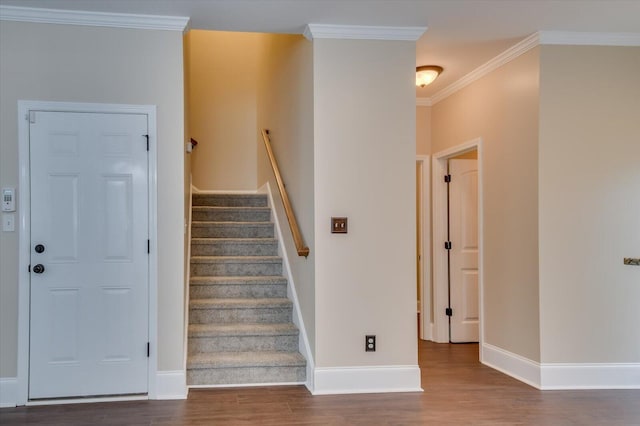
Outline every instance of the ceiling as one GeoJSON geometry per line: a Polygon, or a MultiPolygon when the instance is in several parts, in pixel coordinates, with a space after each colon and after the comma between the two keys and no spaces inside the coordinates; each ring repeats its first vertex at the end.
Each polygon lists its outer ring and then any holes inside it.
{"type": "Polygon", "coordinates": [[[600,0],[596,1],[570,0],[0,0],[1,5],[156,15],[191,16],[191,28],[213,30],[302,34],[307,23],[353,25],[392,26],[427,26],[428,30],[417,42],[416,65],[441,65],[444,69],[443,74],[431,85],[416,91],[417,97],[430,97],[524,38],[538,31],[563,31],[625,33],[640,33],[640,0],[600,0]]]}

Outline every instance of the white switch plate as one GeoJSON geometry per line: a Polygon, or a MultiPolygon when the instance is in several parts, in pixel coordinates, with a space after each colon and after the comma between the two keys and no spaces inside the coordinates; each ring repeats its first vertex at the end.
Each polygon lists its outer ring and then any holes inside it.
{"type": "Polygon", "coordinates": [[[13,214],[3,214],[2,217],[2,227],[4,232],[14,232],[15,230],[15,215],[13,214]]]}

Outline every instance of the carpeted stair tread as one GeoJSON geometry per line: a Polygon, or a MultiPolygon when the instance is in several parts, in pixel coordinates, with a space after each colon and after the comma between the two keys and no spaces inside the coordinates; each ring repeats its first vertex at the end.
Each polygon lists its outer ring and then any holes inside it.
{"type": "Polygon", "coordinates": [[[230,206],[228,207],[241,206],[266,207],[268,204],[267,196],[264,194],[213,194],[193,193],[192,204],[194,206],[230,206]]]}
{"type": "Polygon", "coordinates": [[[278,254],[278,243],[276,239],[272,238],[198,238],[192,240],[191,247],[192,256],[274,256],[278,254]]]}
{"type": "Polygon", "coordinates": [[[274,226],[273,222],[240,222],[218,221],[193,221],[191,226],[192,238],[275,238],[274,226]]]}
{"type": "Polygon", "coordinates": [[[277,323],[271,324],[249,323],[238,323],[234,324],[193,324],[189,325],[188,332],[189,337],[229,336],[254,336],[277,335],[297,335],[299,331],[293,323],[277,323]]]}
{"type": "Polygon", "coordinates": [[[251,298],[276,298],[287,297],[287,279],[283,276],[275,276],[259,275],[257,276],[200,276],[192,277],[190,281],[189,293],[191,300],[206,298],[223,298],[228,299],[251,298]]]}
{"type": "Polygon", "coordinates": [[[287,279],[283,276],[267,276],[264,275],[260,276],[192,276],[190,279],[190,285],[240,285],[245,284],[250,285],[259,284],[263,284],[267,285],[272,284],[287,284],[287,279]]]}
{"type": "Polygon", "coordinates": [[[226,352],[198,353],[189,355],[187,363],[187,369],[193,370],[200,369],[219,368],[256,367],[305,367],[306,361],[300,353],[296,352],[270,352],[256,351],[254,352],[226,352]]]}
{"type": "Polygon", "coordinates": [[[191,225],[201,225],[199,226],[208,225],[230,225],[247,226],[256,225],[254,226],[267,225],[273,225],[273,223],[265,220],[261,220],[253,222],[240,222],[232,220],[194,220],[191,225]]]}
{"type": "Polygon", "coordinates": [[[269,207],[237,207],[215,206],[194,206],[192,210],[192,221],[220,221],[243,222],[270,221],[271,219],[271,212],[269,207]]]}
{"type": "Polygon", "coordinates": [[[250,206],[193,206],[193,211],[228,211],[232,212],[245,211],[255,211],[270,212],[270,207],[250,206]]]}
{"type": "Polygon", "coordinates": [[[191,263],[274,263],[281,262],[282,258],[278,256],[191,256],[191,263]]]}
{"type": "Polygon", "coordinates": [[[226,309],[249,308],[287,308],[292,306],[292,302],[286,298],[277,298],[241,299],[212,298],[210,299],[195,299],[190,301],[190,309],[226,309]]]}
{"type": "Polygon", "coordinates": [[[265,221],[248,221],[244,222],[240,221],[202,221],[192,220],[192,227],[213,226],[241,226],[245,227],[249,226],[253,226],[257,227],[262,226],[273,226],[273,222],[265,221]]]}
{"type": "Polygon", "coordinates": [[[190,269],[192,276],[265,276],[282,275],[282,258],[278,256],[191,256],[190,269]]]}
{"type": "Polygon", "coordinates": [[[244,243],[248,244],[265,243],[277,243],[277,239],[270,237],[243,238],[216,237],[199,237],[195,238],[192,238],[192,245],[196,244],[201,245],[220,243],[244,243]]]}

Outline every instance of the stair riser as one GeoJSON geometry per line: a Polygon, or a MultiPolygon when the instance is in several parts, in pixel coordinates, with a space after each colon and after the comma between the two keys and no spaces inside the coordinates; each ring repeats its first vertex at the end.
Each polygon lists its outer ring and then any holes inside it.
{"type": "Polygon", "coordinates": [[[292,321],[292,311],[291,307],[286,308],[257,308],[211,309],[191,309],[189,314],[190,324],[232,323],[287,323],[292,321]]]}
{"type": "Polygon", "coordinates": [[[299,367],[249,367],[219,368],[191,370],[187,370],[187,383],[190,385],[233,384],[266,383],[300,383],[305,381],[306,373],[306,369],[303,365],[299,367]]]}
{"type": "Polygon", "coordinates": [[[264,195],[234,195],[212,194],[194,194],[192,202],[193,206],[211,206],[234,207],[267,207],[267,197],[264,195]]]}
{"type": "Polygon", "coordinates": [[[211,285],[190,285],[190,299],[217,298],[282,298],[287,297],[287,284],[251,284],[229,285],[209,284],[211,285]]]}
{"type": "Polygon", "coordinates": [[[189,337],[188,353],[192,354],[206,352],[226,352],[249,351],[279,351],[292,352],[298,350],[298,334],[293,335],[263,336],[227,336],[205,337],[189,337]]]}
{"type": "Polygon", "coordinates": [[[264,243],[249,243],[228,241],[230,242],[214,242],[206,244],[192,244],[191,249],[192,256],[276,256],[278,253],[278,246],[276,242],[264,243]]]}
{"type": "Polygon", "coordinates": [[[282,262],[272,263],[256,263],[245,262],[241,263],[191,263],[191,276],[259,276],[263,275],[272,276],[278,276],[282,275],[282,262]]]}
{"type": "Polygon", "coordinates": [[[267,222],[271,220],[271,214],[269,210],[263,210],[256,211],[250,210],[215,210],[194,210],[192,213],[192,220],[197,221],[212,221],[235,222],[267,222]]]}
{"type": "Polygon", "coordinates": [[[191,231],[192,233],[192,238],[274,238],[274,229],[273,224],[256,225],[238,224],[209,224],[193,223],[191,231]]]}

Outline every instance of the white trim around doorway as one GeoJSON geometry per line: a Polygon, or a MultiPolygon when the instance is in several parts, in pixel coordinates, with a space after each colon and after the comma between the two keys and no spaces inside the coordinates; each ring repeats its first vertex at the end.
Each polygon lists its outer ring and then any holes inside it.
{"type": "MultiPolygon", "coordinates": [[[[157,325],[157,252],[157,130],[155,105],[132,105],[59,102],[18,100],[19,181],[18,198],[20,202],[18,231],[19,229],[18,324],[18,368],[16,382],[16,405],[30,405],[28,398],[29,366],[29,330],[30,326],[29,303],[29,287],[30,279],[28,269],[30,261],[30,178],[29,149],[29,111],[83,112],[89,113],[145,114],[148,118],[149,146],[148,188],[149,194],[149,213],[148,224],[151,243],[149,259],[149,332],[150,352],[148,368],[148,395],[144,398],[157,399],[157,354],[158,350],[157,325]]],[[[131,396],[131,400],[140,399],[140,395],[131,396]]],[[[54,400],[52,404],[60,403],[54,400]]]]}
{"type": "Polygon", "coordinates": [[[431,299],[431,222],[431,191],[430,187],[431,177],[431,157],[427,155],[416,155],[416,163],[422,163],[422,174],[420,200],[421,202],[420,210],[422,216],[417,219],[420,221],[421,235],[417,236],[421,239],[422,251],[422,255],[420,260],[422,276],[421,278],[420,319],[420,339],[425,340],[433,340],[432,332],[433,326],[431,319],[432,300],[431,299]]]}
{"type": "MultiPolygon", "coordinates": [[[[483,238],[483,146],[481,138],[477,138],[434,154],[432,158],[432,202],[433,208],[432,221],[432,234],[433,304],[434,308],[433,341],[441,343],[449,342],[449,333],[448,322],[445,310],[448,305],[447,294],[447,259],[446,252],[443,247],[447,237],[447,215],[446,211],[447,191],[443,177],[447,172],[447,163],[448,159],[470,151],[477,150],[478,162],[478,205],[479,283],[479,342],[481,348],[484,341],[484,314],[483,255],[484,251],[483,238]]],[[[482,351],[480,351],[480,361],[482,361],[482,351]]]]}

